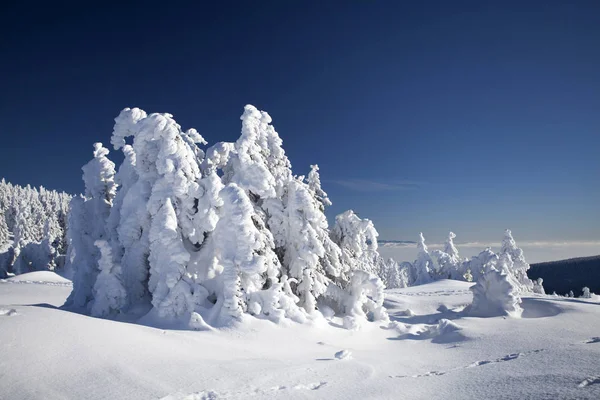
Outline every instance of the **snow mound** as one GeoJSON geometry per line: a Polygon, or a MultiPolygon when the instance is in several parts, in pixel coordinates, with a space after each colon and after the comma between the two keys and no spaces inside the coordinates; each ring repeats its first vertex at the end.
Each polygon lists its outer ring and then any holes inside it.
{"type": "Polygon", "coordinates": [[[18,314],[16,310],[14,309],[1,309],[0,307],[0,316],[13,316],[18,314]]]}
{"type": "Polygon", "coordinates": [[[339,360],[342,360],[349,359],[352,357],[352,353],[348,350],[344,349],[335,353],[335,358],[339,360]]]}
{"type": "Polygon", "coordinates": [[[448,343],[466,340],[466,337],[460,332],[463,328],[448,319],[442,319],[436,324],[406,324],[395,321],[390,324],[390,327],[398,332],[400,336],[396,340],[408,339],[423,340],[432,339],[433,342],[438,343],[448,343]]]}
{"type": "Polygon", "coordinates": [[[72,283],[71,281],[53,272],[49,271],[37,271],[35,272],[26,273],[11,277],[5,280],[6,282],[21,283],[49,284],[54,284],[71,285],[72,283]]]}
{"type": "Polygon", "coordinates": [[[559,306],[549,301],[540,299],[532,298],[523,298],[522,301],[521,306],[523,309],[522,318],[542,318],[555,316],[559,314],[563,311],[559,306]]]}
{"type": "Polygon", "coordinates": [[[211,326],[206,323],[200,314],[193,312],[191,315],[189,323],[189,327],[194,330],[201,331],[210,331],[214,330],[211,326]]]}

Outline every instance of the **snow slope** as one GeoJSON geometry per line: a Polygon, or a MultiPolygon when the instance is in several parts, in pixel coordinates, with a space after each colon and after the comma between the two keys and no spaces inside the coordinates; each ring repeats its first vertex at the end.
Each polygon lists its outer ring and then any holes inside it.
{"type": "Polygon", "coordinates": [[[340,329],[341,320],[323,321],[310,325],[276,325],[265,320],[250,319],[248,324],[236,329],[203,332],[166,330],[79,315],[58,309],[72,289],[60,276],[20,276],[20,285],[10,280],[0,281],[0,398],[13,399],[247,399],[359,398],[394,399],[478,399],[483,398],[600,399],[600,304],[580,300],[542,296],[523,298],[523,319],[461,317],[460,310],[471,301],[470,284],[456,281],[440,281],[425,285],[387,291],[386,305],[393,321],[392,325],[371,324],[358,331],[340,329]]]}

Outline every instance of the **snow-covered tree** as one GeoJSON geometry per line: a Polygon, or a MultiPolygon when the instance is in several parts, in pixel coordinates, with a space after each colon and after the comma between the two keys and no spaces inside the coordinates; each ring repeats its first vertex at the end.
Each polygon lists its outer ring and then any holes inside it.
{"type": "Polygon", "coordinates": [[[94,242],[107,239],[106,225],[115,195],[117,186],[114,180],[115,174],[115,164],[106,157],[109,152],[101,143],[94,143],[94,158],[83,167],[83,178],[85,185],[85,198],[74,198],[71,203],[71,215],[69,220],[70,238],[70,253],[67,262],[67,267],[73,272],[73,288],[72,292],[67,300],[66,305],[80,309],[90,307],[90,301],[94,299],[93,289],[99,272],[100,251],[94,242]]]}
{"type": "Polygon", "coordinates": [[[7,226],[6,221],[3,214],[1,215],[0,216],[0,246],[1,246],[9,242],[10,238],[10,233],[8,229],[8,224],[7,226]]]}
{"type": "Polygon", "coordinates": [[[327,283],[320,261],[325,257],[325,249],[323,243],[327,223],[324,215],[315,200],[306,184],[296,177],[288,186],[287,201],[285,205],[285,219],[287,223],[286,231],[284,263],[288,267],[289,277],[295,280],[293,287],[299,298],[299,305],[303,307],[310,313],[316,310],[317,306],[316,299],[326,291],[327,283]]]}
{"type": "Polygon", "coordinates": [[[126,293],[121,280],[121,273],[120,266],[113,264],[112,251],[108,242],[104,240],[98,240],[94,243],[100,251],[99,268],[100,271],[93,287],[93,299],[91,307],[91,315],[101,317],[107,317],[118,313],[123,309],[126,304],[126,293]]]}
{"type": "Polygon", "coordinates": [[[412,268],[412,263],[404,262],[400,265],[391,258],[386,261],[384,273],[382,274],[384,277],[383,281],[387,289],[404,288],[409,286],[410,282],[410,276],[412,268]]]}
{"type": "Polygon", "coordinates": [[[417,258],[413,264],[413,278],[412,276],[413,285],[418,285],[427,283],[431,282],[433,273],[435,269],[433,261],[428,251],[428,248],[425,243],[425,238],[421,232],[417,244],[418,253],[417,258]]]}
{"type": "Polygon", "coordinates": [[[384,286],[382,281],[377,277],[365,271],[359,270],[354,270],[351,274],[350,284],[347,291],[348,295],[346,296],[345,307],[344,328],[352,330],[358,328],[361,321],[366,319],[370,321],[384,321],[388,320],[388,315],[383,306],[384,298],[384,286]]]}
{"type": "Polygon", "coordinates": [[[460,259],[458,250],[454,245],[453,240],[456,236],[453,232],[449,232],[447,239],[446,239],[443,251],[435,250],[431,253],[437,258],[437,263],[433,272],[434,276],[438,279],[463,279],[464,272],[459,271],[460,259]]]}
{"type": "Polygon", "coordinates": [[[319,171],[319,167],[315,164],[310,166],[311,170],[307,177],[307,182],[310,188],[314,195],[322,206],[322,212],[324,209],[324,207],[332,205],[332,203],[328,197],[327,193],[322,189],[321,184],[319,171]]]}
{"type": "MultiPolygon", "coordinates": [[[[385,271],[385,262],[377,251],[377,233],[371,221],[362,220],[350,211],[340,217],[331,233],[323,210],[331,203],[321,184],[318,166],[312,166],[307,178],[293,175],[290,164],[268,114],[248,104],[243,112],[241,136],[235,143],[216,143],[205,152],[198,146],[207,142],[193,129],[183,131],[169,114],[148,114],[138,109],[124,109],[116,119],[111,142],[116,149],[122,149],[125,157],[117,175],[108,171],[103,147],[96,148],[94,165],[86,177],[86,198],[73,199],[68,224],[68,266],[75,269],[74,288],[68,304],[91,308],[95,315],[111,316],[152,307],[158,317],[180,319],[194,329],[206,329],[206,323],[226,324],[246,313],[278,321],[285,317],[300,322],[317,317],[319,307],[333,303],[339,314],[356,319],[386,319],[383,303],[383,283],[374,273],[385,271]],[[100,204],[97,187],[109,193],[100,204]]],[[[396,270],[395,284],[405,285],[408,268],[396,270]]]]}
{"type": "MultiPolygon", "coordinates": [[[[499,257],[488,247],[477,255],[473,257],[469,260],[463,262],[459,269],[462,272],[466,275],[471,277],[471,281],[477,282],[486,272],[490,265],[495,265],[499,257]]],[[[466,277],[465,280],[469,280],[466,277]]]]}
{"type": "Polygon", "coordinates": [[[217,263],[222,269],[222,286],[217,303],[217,308],[220,307],[218,318],[222,323],[226,323],[229,318],[239,319],[244,311],[248,311],[253,314],[260,315],[263,311],[261,306],[252,293],[268,288],[278,281],[276,275],[278,271],[270,267],[277,259],[272,251],[272,238],[256,226],[258,220],[251,202],[244,190],[234,183],[229,183],[220,193],[223,203],[221,210],[221,216],[213,233],[214,240],[218,245],[216,251],[217,263]]]}
{"type": "Polygon", "coordinates": [[[538,278],[538,279],[533,281],[533,292],[538,294],[542,294],[542,295],[546,294],[543,285],[543,280],[542,278],[538,278]]]}
{"type": "Polygon", "coordinates": [[[153,217],[150,229],[150,271],[149,290],[152,294],[152,304],[161,317],[174,317],[193,312],[195,307],[192,288],[185,275],[187,263],[190,257],[184,246],[177,224],[177,217],[169,197],[153,217]]]}
{"type": "Polygon", "coordinates": [[[335,223],[331,235],[335,243],[338,244],[342,251],[342,260],[345,264],[350,266],[350,270],[362,270],[371,273],[376,273],[378,268],[374,262],[378,255],[377,249],[378,245],[377,239],[378,234],[371,220],[359,218],[351,209],[335,217],[335,223]]]}
{"type": "Polygon", "coordinates": [[[497,266],[501,269],[499,270],[493,265],[489,265],[484,268],[485,272],[480,276],[475,285],[470,288],[473,293],[473,302],[465,310],[467,315],[482,317],[486,317],[501,316],[505,315],[517,318],[521,316],[523,310],[520,306],[521,300],[515,287],[511,281],[510,276],[505,271],[510,267],[503,265],[497,266]]]}
{"type": "Polygon", "coordinates": [[[589,288],[588,287],[584,287],[582,290],[582,298],[591,298],[591,293],[589,288]]]}
{"type": "Polygon", "coordinates": [[[511,257],[513,264],[513,268],[511,273],[515,278],[517,282],[517,290],[521,293],[533,292],[533,281],[528,278],[527,273],[530,267],[530,266],[525,259],[522,249],[517,246],[510,230],[506,229],[505,232],[501,247],[500,255],[505,254],[509,255],[511,257]]]}

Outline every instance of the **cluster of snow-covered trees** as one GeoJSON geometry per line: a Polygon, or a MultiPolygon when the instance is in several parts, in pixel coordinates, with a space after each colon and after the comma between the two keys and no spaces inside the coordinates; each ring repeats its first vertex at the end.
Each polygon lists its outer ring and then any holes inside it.
{"type": "Polygon", "coordinates": [[[383,284],[376,274],[384,269],[384,262],[377,252],[377,233],[371,221],[361,219],[351,211],[340,214],[331,230],[323,210],[332,203],[321,186],[318,166],[312,165],[307,175],[294,175],[278,134],[268,114],[248,104],[243,112],[241,135],[235,143],[216,143],[205,151],[200,146],[207,143],[195,129],[182,130],[170,114],[147,114],[139,109],[124,109],[116,119],[111,144],[126,156],[118,169],[108,158],[109,151],[99,143],[94,144],[93,159],[84,166],[85,197],[73,197],[68,224],[68,249],[66,268],[73,271],[73,290],[65,306],[103,317],[149,312],[146,317],[190,322],[190,327],[219,326],[253,315],[277,321],[286,318],[300,322],[319,316],[322,309],[344,316],[344,326],[354,328],[363,320],[387,320],[383,305],[383,284]]]}
{"type": "Polygon", "coordinates": [[[506,230],[499,253],[495,253],[489,248],[484,249],[480,254],[469,259],[461,259],[458,250],[454,244],[455,233],[450,232],[445,242],[444,249],[429,252],[422,232],[417,243],[418,253],[417,258],[413,263],[405,262],[399,265],[392,261],[385,266],[383,276],[388,288],[398,288],[422,284],[441,279],[450,279],[472,281],[476,283],[471,289],[474,294],[473,304],[467,310],[473,315],[504,315],[521,316],[520,295],[527,293],[545,294],[541,279],[534,281],[528,278],[527,271],[530,267],[525,258],[522,250],[517,245],[510,230],[506,230]]]}
{"type": "Polygon", "coordinates": [[[10,273],[18,274],[38,270],[53,269],[62,265],[63,260],[66,249],[66,227],[69,201],[72,197],[68,194],[46,189],[42,186],[40,189],[9,184],[3,178],[0,182],[0,278],[4,278],[10,273]]]}

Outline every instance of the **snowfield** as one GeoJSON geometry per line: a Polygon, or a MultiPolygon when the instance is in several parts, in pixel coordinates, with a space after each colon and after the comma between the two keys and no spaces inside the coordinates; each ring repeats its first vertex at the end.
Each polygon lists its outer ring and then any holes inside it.
{"type": "Polygon", "coordinates": [[[85,316],[60,309],[72,289],[68,281],[50,272],[36,272],[0,281],[0,398],[13,399],[297,399],[308,398],[345,399],[504,399],[600,399],[600,306],[597,295],[588,300],[537,295],[523,296],[523,318],[477,318],[461,316],[461,310],[472,301],[471,283],[445,280],[408,288],[387,290],[385,303],[392,323],[367,323],[358,331],[343,330],[339,317],[300,325],[287,320],[278,325],[266,320],[249,317],[236,327],[199,332],[163,329],[85,316]]]}

